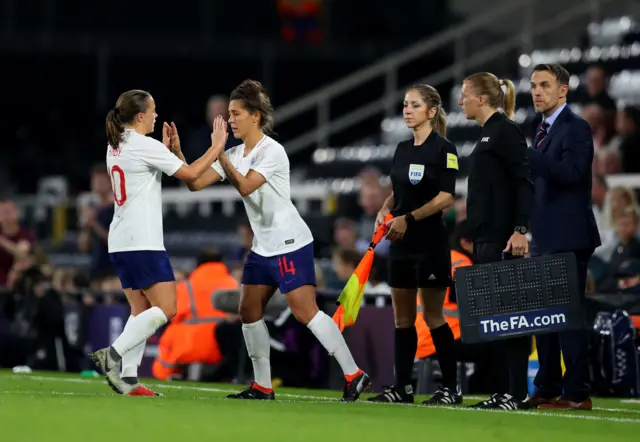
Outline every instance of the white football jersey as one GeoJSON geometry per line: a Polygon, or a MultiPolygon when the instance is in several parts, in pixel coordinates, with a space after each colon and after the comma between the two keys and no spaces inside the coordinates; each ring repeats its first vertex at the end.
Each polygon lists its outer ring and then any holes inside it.
{"type": "MultiPolygon", "coordinates": [[[[244,153],[245,145],[241,144],[228,150],[225,154],[237,170],[244,176],[252,169],[264,176],[266,183],[251,194],[242,198],[254,235],[252,250],[256,254],[267,257],[288,253],[299,249],[313,242],[313,237],[309,228],[299,214],[290,197],[290,166],[288,157],[283,146],[272,138],[265,135],[245,158],[244,153]]],[[[217,160],[211,167],[225,180],[226,174],[217,160]]]]}
{"type": "Polygon", "coordinates": [[[184,163],[172,153],[161,142],[131,130],[126,130],[123,141],[118,149],[113,149],[109,146],[107,152],[107,165],[113,188],[115,209],[113,219],[110,225],[108,240],[108,253],[128,251],[165,251],[163,237],[163,220],[161,190],[162,173],[172,176],[184,163]]]}

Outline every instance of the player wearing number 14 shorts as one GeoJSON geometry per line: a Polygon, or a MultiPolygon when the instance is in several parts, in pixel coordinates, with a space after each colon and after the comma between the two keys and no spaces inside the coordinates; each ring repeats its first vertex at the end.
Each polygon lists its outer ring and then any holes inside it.
{"type": "Polygon", "coordinates": [[[241,195],[254,235],[254,241],[244,266],[241,297],[239,309],[247,351],[252,361],[255,380],[248,389],[227,397],[234,399],[274,399],[270,367],[270,345],[269,334],[263,319],[263,308],[278,288],[285,295],[291,311],[298,321],[307,326],[330,354],[334,355],[345,375],[343,402],[354,402],[370,383],[369,377],[356,364],[339,329],[329,316],[320,311],[316,303],[313,236],[290,199],[290,164],[283,146],[262,132],[271,125],[273,110],[266,92],[258,81],[246,80],[231,93],[229,106],[230,124],[235,138],[243,140],[243,144],[230,149],[199,179],[188,186],[192,190],[199,190],[213,183],[228,179],[241,195]]]}
{"type": "Polygon", "coordinates": [[[164,247],[161,189],[161,179],[163,173],[192,184],[208,170],[224,148],[227,130],[226,122],[219,118],[214,122],[211,146],[203,156],[189,165],[169,150],[173,139],[177,139],[177,129],[165,123],[163,129],[163,143],[146,136],[153,132],[157,114],[154,100],[146,91],[132,90],[122,94],[106,118],[108,144],[106,161],[112,184],[114,199],[114,216],[109,228],[108,247],[110,258],[131,307],[131,314],[122,333],[110,347],[99,350],[91,355],[98,368],[103,371],[110,386],[116,393],[134,396],[157,396],[159,395],[138,383],[137,370],[143,356],[145,343],[152,334],[174,316],[176,311],[176,288],[173,270],[164,247]]]}

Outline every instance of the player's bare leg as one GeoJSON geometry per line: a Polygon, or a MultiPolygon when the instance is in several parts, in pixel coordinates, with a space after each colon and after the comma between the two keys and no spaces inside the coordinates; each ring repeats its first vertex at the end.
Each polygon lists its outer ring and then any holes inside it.
{"type": "Polygon", "coordinates": [[[328,352],[335,357],[342,369],[345,377],[345,383],[342,402],[355,402],[360,395],[371,383],[370,378],[357,366],[340,330],[332,319],[317,307],[315,287],[311,285],[304,285],[286,294],[287,301],[292,313],[300,323],[308,327],[328,352]]]}
{"type": "Polygon", "coordinates": [[[109,386],[116,392],[120,394],[129,394],[135,389],[121,381],[120,370],[123,355],[132,350],[140,344],[146,342],[149,337],[155,333],[157,329],[168,322],[176,314],[176,291],[175,282],[158,282],[143,290],[152,307],[137,315],[110,347],[99,350],[91,355],[95,363],[105,374],[109,386]]]}
{"type": "Polygon", "coordinates": [[[238,393],[226,396],[230,399],[256,399],[271,400],[275,399],[272,384],[270,362],[270,341],[268,331],[263,319],[263,314],[265,306],[276,291],[276,287],[265,285],[242,285],[239,313],[242,323],[242,328],[247,350],[252,362],[254,375],[254,381],[249,388],[238,393]]]}

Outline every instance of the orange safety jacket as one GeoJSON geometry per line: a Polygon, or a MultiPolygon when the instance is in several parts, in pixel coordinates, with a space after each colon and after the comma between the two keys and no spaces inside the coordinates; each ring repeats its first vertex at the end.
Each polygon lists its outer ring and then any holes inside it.
{"type": "Polygon", "coordinates": [[[154,362],[152,369],[153,376],[158,379],[167,380],[173,375],[181,372],[181,366],[195,363],[219,364],[223,358],[215,337],[215,328],[219,322],[228,320],[228,314],[213,307],[213,298],[216,291],[221,290],[238,289],[238,282],[230,275],[226,266],[222,263],[205,263],[196,268],[188,278],[177,285],[177,313],[165,330],[159,341],[158,348],[158,355],[154,362]]]}
{"type": "MultiPolygon", "coordinates": [[[[418,336],[418,346],[415,358],[424,359],[436,353],[429,327],[427,326],[422,313],[420,296],[418,294],[417,301],[418,311],[415,324],[418,336]]],[[[445,318],[453,333],[455,341],[460,339],[460,324],[458,314],[457,304],[449,300],[451,288],[448,288],[446,295],[444,305],[445,318]]],[[[451,250],[452,274],[452,278],[456,268],[466,266],[473,264],[468,256],[456,250],[451,250]]]]}

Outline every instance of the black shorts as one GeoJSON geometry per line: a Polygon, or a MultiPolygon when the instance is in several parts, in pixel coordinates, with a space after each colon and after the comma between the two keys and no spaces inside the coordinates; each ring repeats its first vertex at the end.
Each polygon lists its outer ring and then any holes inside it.
{"type": "Polygon", "coordinates": [[[426,288],[445,288],[454,286],[451,274],[451,254],[448,248],[440,248],[440,250],[433,250],[429,253],[421,255],[408,255],[405,257],[392,255],[389,260],[389,268],[388,283],[391,288],[409,289],[426,288]]]}

